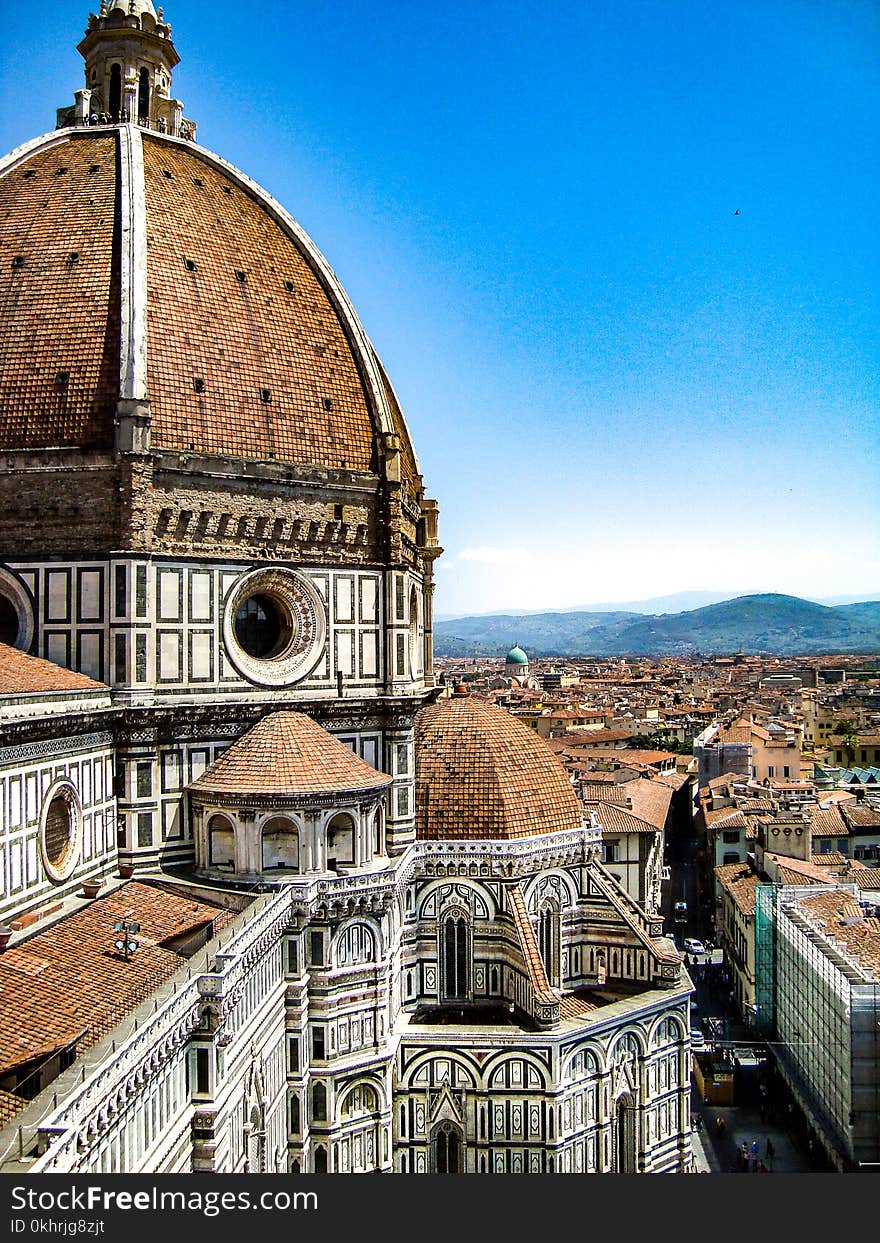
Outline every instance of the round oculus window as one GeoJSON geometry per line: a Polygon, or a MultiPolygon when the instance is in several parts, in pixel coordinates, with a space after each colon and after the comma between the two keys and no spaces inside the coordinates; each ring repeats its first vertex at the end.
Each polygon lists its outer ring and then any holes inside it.
{"type": "Polygon", "coordinates": [[[254,684],[272,687],[286,687],[302,679],[314,668],[324,648],[327,628],[324,604],[312,582],[287,567],[273,566],[254,571],[240,579],[228,595],[224,609],[224,642],[228,656],[239,673],[254,684]]]}
{"type": "Polygon", "coordinates": [[[42,858],[46,872],[53,881],[61,882],[69,876],[78,862],[80,847],[80,828],[81,820],[79,799],[75,789],[68,781],[57,782],[47,793],[42,816],[40,840],[42,858]]]}

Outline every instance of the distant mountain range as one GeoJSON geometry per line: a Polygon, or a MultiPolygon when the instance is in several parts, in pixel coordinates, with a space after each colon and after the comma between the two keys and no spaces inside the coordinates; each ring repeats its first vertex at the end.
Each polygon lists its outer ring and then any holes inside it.
{"type": "Polygon", "coordinates": [[[800,655],[837,652],[880,653],[880,601],[854,603],[831,607],[784,594],[761,594],[744,596],[677,613],[655,615],[628,611],[565,611],[516,615],[489,615],[436,621],[434,630],[435,652],[442,656],[501,656],[517,642],[532,656],[576,656],[730,654],[738,651],[747,654],[800,655]]]}

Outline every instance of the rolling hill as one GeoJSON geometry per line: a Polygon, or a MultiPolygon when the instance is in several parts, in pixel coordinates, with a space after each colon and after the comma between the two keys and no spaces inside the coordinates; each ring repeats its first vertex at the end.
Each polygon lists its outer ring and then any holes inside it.
{"type": "Polygon", "coordinates": [[[502,655],[517,642],[532,656],[575,655],[676,655],[733,653],[793,655],[828,652],[880,652],[880,600],[832,607],[781,594],[761,594],[742,597],[675,614],[651,615],[623,612],[549,612],[523,616],[493,615],[439,621],[435,626],[435,652],[443,656],[502,655]]]}

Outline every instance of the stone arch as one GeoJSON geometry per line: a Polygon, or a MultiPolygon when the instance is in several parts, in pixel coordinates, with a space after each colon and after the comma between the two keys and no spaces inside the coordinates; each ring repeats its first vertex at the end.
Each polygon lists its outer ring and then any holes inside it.
{"type": "Polygon", "coordinates": [[[338,1116],[342,1121],[355,1117],[369,1117],[379,1115],[385,1107],[384,1092],[380,1084],[372,1078],[362,1078],[351,1084],[340,1097],[338,1105],[338,1116]]]}
{"type": "Polygon", "coordinates": [[[331,942],[331,962],[334,967],[343,967],[376,962],[380,954],[382,941],[380,929],[370,920],[360,917],[354,917],[341,925],[334,935],[331,942]]]}
{"type": "Polygon", "coordinates": [[[572,1077],[574,1065],[578,1058],[583,1057],[585,1063],[584,1074],[593,1074],[599,1077],[604,1067],[605,1060],[602,1048],[594,1044],[588,1043],[576,1047],[568,1051],[563,1062],[562,1078],[567,1081],[572,1077]],[[591,1064],[591,1069],[587,1070],[586,1063],[588,1059],[591,1064]]]}
{"type": "Polygon", "coordinates": [[[432,1174],[456,1174],[465,1172],[465,1138],[462,1126],[445,1117],[431,1128],[430,1137],[430,1150],[429,1167],[432,1174]]]}
{"type": "Polygon", "coordinates": [[[447,877],[439,876],[427,884],[420,892],[418,902],[418,919],[430,919],[436,917],[446,903],[457,900],[461,905],[468,905],[474,919],[493,920],[497,917],[497,905],[491,893],[479,883],[472,883],[466,878],[456,878],[452,881],[447,877]]]}
{"type": "Polygon", "coordinates": [[[269,816],[261,825],[260,834],[261,866],[264,871],[277,869],[299,872],[301,868],[300,859],[300,827],[296,820],[286,815],[269,816]]]}
{"type": "Polygon", "coordinates": [[[338,864],[353,865],[355,861],[355,838],[357,831],[357,820],[351,811],[337,811],[326,819],[324,825],[326,864],[328,870],[337,870],[338,864]]]}
{"type": "Polygon", "coordinates": [[[473,1091],[481,1084],[483,1077],[482,1071],[476,1061],[461,1051],[452,1052],[429,1050],[417,1056],[407,1068],[400,1082],[400,1087],[406,1091],[414,1086],[435,1086],[445,1081],[434,1076],[433,1069],[435,1063],[447,1063],[458,1071],[465,1080],[463,1084],[452,1085],[473,1091]]]}
{"type": "Polygon", "coordinates": [[[678,1013],[673,1014],[662,1014],[658,1016],[648,1029],[647,1036],[647,1048],[654,1050],[661,1044],[669,1040],[684,1041],[688,1030],[684,1021],[678,1013]],[[667,1026],[674,1030],[667,1035],[663,1033],[662,1029],[667,1026]]]}
{"type": "Polygon", "coordinates": [[[568,907],[575,907],[579,899],[577,885],[569,873],[562,869],[555,868],[549,871],[545,871],[530,879],[524,886],[524,895],[528,911],[533,914],[537,912],[538,904],[542,898],[550,893],[555,895],[561,910],[568,907]]]}
{"type": "Polygon", "coordinates": [[[34,635],[34,605],[29,591],[23,582],[11,571],[0,565],[0,642],[26,652],[30,650],[34,635]]]}
{"type": "Polygon", "coordinates": [[[208,847],[208,862],[211,867],[230,867],[235,871],[235,830],[232,820],[226,814],[216,813],[209,818],[207,825],[208,847]]]}
{"type": "MultiPolygon", "coordinates": [[[[538,1058],[519,1047],[507,1049],[494,1055],[486,1064],[483,1071],[485,1083],[489,1091],[498,1084],[492,1083],[496,1076],[503,1072],[506,1066],[514,1059],[524,1063],[538,1075],[540,1083],[539,1090],[546,1091],[549,1086],[548,1068],[538,1058]]],[[[525,1083],[522,1090],[537,1090],[525,1083]]]]}

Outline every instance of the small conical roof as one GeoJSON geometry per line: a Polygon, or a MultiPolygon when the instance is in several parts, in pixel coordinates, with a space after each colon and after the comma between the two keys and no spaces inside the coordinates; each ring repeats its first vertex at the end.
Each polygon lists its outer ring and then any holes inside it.
{"type": "Polygon", "coordinates": [[[266,716],[240,738],[209,767],[189,788],[197,792],[228,794],[263,794],[290,797],[302,794],[376,790],[390,783],[393,778],[374,769],[305,714],[292,711],[279,711],[266,716]]]}

